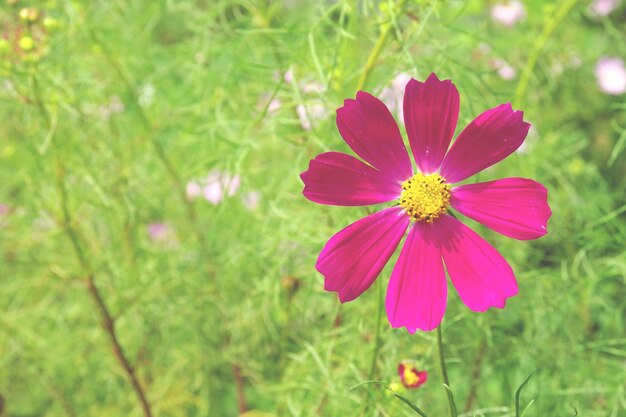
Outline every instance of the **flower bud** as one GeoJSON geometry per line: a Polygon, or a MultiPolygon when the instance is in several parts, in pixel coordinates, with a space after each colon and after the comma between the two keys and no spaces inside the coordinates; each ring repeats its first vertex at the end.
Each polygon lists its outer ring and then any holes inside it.
{"type": "Polygon", "coordinates": [[[25,51],[29,51],[33,49],[35,45],[35,43],[32,37],[28,36],[25,36],[20,39],[18,44],[20,48],[21,49],[25,51]]]}

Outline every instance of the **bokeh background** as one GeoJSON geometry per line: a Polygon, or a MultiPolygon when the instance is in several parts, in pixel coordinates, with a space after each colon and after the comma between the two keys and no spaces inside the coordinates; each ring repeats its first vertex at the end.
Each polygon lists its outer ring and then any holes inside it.
{"type": "Polygon", "coordinates": [[[389,266],[375,285],[356,301],[341,306],[335,294],[323,292],[323,278],[313,269],[318,252],[333,233],[366,214],[362,208],[321,207],[303,198],[299,175],[317,153],[330,150],[349,151],[335,128],[334,111],[360,88],[382,97],[396,115],[407,78],[424,79],[432,72],[454,81],[462,96],[458,131],[482,110],[510,101],[534,125],[523,147],[503,163],[475,177],[475,181],[515,175],[533,178],[547,185],[553,213],[546,238],[528,242],[513,241],[467,221],[501,251],[515,269],[521,292],[504,309],[480,314],[467,310],[452,290],[443,326],[452,389],[463,416],[513,416],[515,390],[534,371],[520,398],[528,416],[626,416],[626,68],[626,4],[619,1],[372,1],[168,0],[46,1],[2,0],[0,24],[0,416],[146,416],[134,382],[142,389],[153,416],[374,416],[409,416],[417,414],[379,385],[358,385],[371,379],[398,386],[398,362],[409,358],[429,373],[428,382],[417,390],[397,390],[433,417],[447,414],[447,401],[437,366],[435,334],[391,329],[378,306],[390,273],[389,266]]]}

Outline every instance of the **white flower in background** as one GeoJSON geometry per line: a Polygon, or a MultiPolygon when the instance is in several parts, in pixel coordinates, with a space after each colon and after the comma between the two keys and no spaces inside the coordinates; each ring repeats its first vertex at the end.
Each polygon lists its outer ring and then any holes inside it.
{"type": "Polygon", "coordinates": [[[491,45],[487,43],[483,42],[480,42],[477,47],[477,51],[482,55],[487,55],[491,53],[492,49],[491,45]]]}
{"type": "Polygon", "coordinates": [[[617,57],[604,57],[598,60],[595,70],[595,75],[599,86],[602,91],[608,94],[615,95],[619,95],[626,92],[626,68],[622,59],[617,57]]]}
{"type": "Polygon", "coordinates": [[[102,105],[98,107],[98,111],[103,119],[108,120],[112,115],[121,113],[125,110],[125,106],[119,96],[114,95],[110,97],[108,104],[102,105]]]}
{"type": "Polygon", "coordinates": [[[406,73],[399,73],[393,79],[390,86],[384,88],[381,92],[379,96],[392,113],[396,115],[399,122],[404,124],[403,111],[403,100],[405,87],[412,77],[406,73]]]}
{"type": "Polygon", "coordinates": [[[516,69],[503,59],[497,58],[490,61],[490,64],[492,68],[496,69],[497,74],[504,80],[511,80],[515,78],[517,74],[516,69]]]}
{"type": "Polygon", "coordinates": [[[240,186],[240,176],[235,174],[232,175],[224,172],[212,171],[206,178],[196,181],[190,181],[186,187],[186,192],[188,200],[194,200],[202,195],[210,204],[217,205],[222,201],[225,196],[232,197],[238,190],[240,186]]]}
{"type": "Polygon", "coordinates": [[[492,20],[505,26],[512,27],[522,20],[526,17],[526,12],[523,3],[518,0],[511,0],[498,3],[493,6],[491,10],[491,16],[492,20]]]}
{"type": "Polygon", "coordinates": [[[321,83],[317,81],[309,81],[311,82],[306,82],[302,84],[301,89],[303,93],[310,94],[319,94],[324,93],[326,89],[324,85],[321,83]]]}
{"type": "Polygon", "coordinates": [[[607,16],[617,8],[620,4],[620,0],[594,0],[589,7],[590,12],[594,15],[598,17],[602,17],[607,16]]]}
{"type": "Polygon", "coordinates": [[[156,89],[151,83],[147,83],[140,87],[138,93],[138,102],[140,106],[146,108],[153,104],[155,97],[156,89]]]}
{"type": "Polygon", "coordinates": [[[6,79],[2,81],[2,82],[0,85],[0,89],[5,92],[10,93],[16,93],[16,90],[14,85],[10,80],[6,79]]]}
{"type": "Polygon", "coordinates": [[[112,114],[117,114],[121,113],[125,110],[125,106],[120,97],[116,95],[110,97],[109,106],[109,108],[112,114]]]}
{"type": "Polygon", "coordinates": [[[302,129],[309,131],[313,128],[314,124],[313,125],[314,121],[322,120],[326,117],[328,113],[323,103],[318,100],[314,100],[306,108],[303,104],[299,104],[296,108],[296,110],[302,129]]]}
{"type": "Polygon", "coordinates": [[[257,209],[259,205],[261,198],[261,193],[258,191],[252,191],[245,193],[242,198],[243,203],[246,208],[251,211],[253,211],[257,209]]]}
{"type": "Polygon", "coordinates": [[[576,54],[574,54],[570,56],[569,60],[569,64],[571,68],[580,68],[583,62],[582,58],[578,55],[576,54]]]}

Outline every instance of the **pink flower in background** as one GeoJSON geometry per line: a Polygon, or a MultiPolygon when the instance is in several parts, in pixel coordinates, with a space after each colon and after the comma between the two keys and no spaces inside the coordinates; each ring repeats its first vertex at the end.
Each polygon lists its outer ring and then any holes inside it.
{"type": "Polygon", "coordinates": [[[293,82],[293,73],[291,69],[290,69],[286,71],[283,76],[283,81],[284,79],[285,83],[290,84],[293,82]]]}
{"type": "Polygon", "coordinates": [[[188,183],[187,184],[186,189],[186,193],[188,200],[192,201],[198,197],[202,194],[202,188],[197,182],[193,181],[192,181],[188,183]]]}
{"type": "Polygon", "coordinates": [[[4,227],[6,223],[4,220],[4,219],[9,213],[9,206],[4,204],[0,203],[0,228],[4,227]]]}
{"type": "Polygon", "coordinates": [[[402,123],[403,117],[403,101],[404,91],[407,84],[411,79],[410,75],[406,73],[400,73],[394,77],[390,86],[385,88],[381,91],[380,98],[391,111],[394,114],[398,117],[402,123]]]}
{"type": "Polygon", "coordinates": [[[217,171],[213,171],[205,178],[198,181],[190,181],[186,187],[186,192],[188,200],[193,200],[201,196],[207,201],[214,205],[219,204],[225,196],[232,197],[238,190],[240,186],[240,176],[235,174],[233,175],[226,173],[217,171]]]}
{"type": "Polygon", "coordinates": [[[244,194],[242,200],[244,205],[248,210],[253,211],[257,209],[260,203],[261,197],[261,193],[257,191],[251,191],[244,194]]]}
{"type": "Polygon", "coordinates": [[[176,234],[174,230],[168,223],[160,222],[154,222],[147,225],[146,231],[152,242],[163,245],[169,246],[173,246],[177,244],[176,234]]]}
{"type": "Polygon", "coordinates": [[[154,241],[159,241],[164,239],[171,231],[170,226],[165,223],[156,222],[154,223],[150,223],[147,227],[147,231],[150,238],[154,241]]]}
{"type": "Polygon", "coordinates": [[[421,387],[427,380],[429,374],[425,371],[419,371],[415,365],[414,361],[404,361],[399,364],[398,369],[398,373],[400,377],[401,381],[405,388],[411,389],[415,389],[421,387]]]}
{"type": "Polygon", "coordinates": [[[493,6],[491,10],[491,14],[492,20],[505,26],[512,27],[525,18],[526,12],[523,3],[517,0],[511,0],[498,3],[493,6]]]}
{"type": "Polygon", "coordinates": [[[517,74],[516,69],[502,59],[497,58],[490,61],[491,67],[495,69],[497,73],[502,79],[507,80],[511,80],[515,78],[517,74]]]}
{"type": "Polygon", "coordinates": [[[256,107],[259,112],[265,110],[266,106],[267,107],[266,111],[268,115],[273,116],[277,114],[282,106],[282,101],[278,97],[274,97],[269,93],[263,93],[260,97],[256,107]]]}
{"type": "MultiPolygon", "coordinates": [[[[324,93],[326,89],[324,85],[321,83],[317,81],[313,80],[314,81],[309,81],[302,84],[301,87],[302,92],[308,94],[319,94],[324,93]]],[[[294,76],[291,76],[291,80],[292,78],[294,76]]]]}
{"type": "Polygon", "coordinates": [[[616,57],[602,57],[597,63],[595,70],[596,79],[601,90],[606,93],[613,95],[619,95],[626,92],[626,70],[623,59],[616,57]]]}
{"type": "Polygon", "coordinates": [[[336,234],[328,241],[318,258],[316,268],[325,278],[325,290],[337,292],[342,302],[354,300],[372,285],[409,228],[409,232],[391,276],[387,290],[386,308],[392,327],[405,327],[411,332],[434,329],[442,320],[447,305],[447,287],[444,265],[462,301],[473,311],[482,312],[492,307],[503,308],[507,298],[517,295],[518,287],[512,270],[507,262],[489,243],[448,213],[450,207],[504,235],[521,240],[535,239],[547,234],[547,221],[551,214],[545,187],[531,179],[509,178],[480,183],[452,186],[497,163],[515,151],[524,141],[530,125],[524,121],[522,112],[513,110],[510,104],[502,104],[479,115],[460,134],[453,145],[448,149],[457,124],[460,94],[450,80],[441,81],[432,73],[424,83],[413,79],[407,84],[404,97],[404,119],[409,140],[418,170],[414,171],[398,127],[387,107],[380,100],[365,92],[359,91],[355,100],[345,100],[343,107],[337,110],[337,126],[345,141],[365,162],[346,154],[335,152],[322,153],[310,161],[309,169],[301,174],[305,197],[317,203],[341,206],[360,206],[396,201],[395,205],[372,214],[350,225],[336,234]]]}
{"type": "Polygon", "coordinates": [[[314,122],[324,119],[328,113],[325,107],[321,101],[313,101],[310,105],[306,106],[301,104],[296,107],[296,110],[302,129],[308,131],[312,130],[314,126],[314,122]]]}
{"type": "Polygon", "coordinates": [[[607,16],[613,12],[620,4],[620,0],[594,0],[589,7],[590,12],[594,15],[599,17],[603,17],[607,16]]]}

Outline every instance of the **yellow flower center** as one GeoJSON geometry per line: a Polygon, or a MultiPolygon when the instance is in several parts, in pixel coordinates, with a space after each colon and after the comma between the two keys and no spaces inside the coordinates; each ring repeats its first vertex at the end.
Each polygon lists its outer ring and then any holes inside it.
{"type": "Polygon", "coordinates": [[[443,214],[447,212],[450,198],[450,186],[442,176],[438,174],[431,174],[425,175],[421,173],[417,173],[407,180],[402,185],[402,191],[399,204],[404,208],[406,213],[415,221],[422,221],[431,222],[443,214]]]}
{"type": "Polygon", "coordinates": [[[403,378],[404,376],[404,381],[406,385],[412,386],[418,383],[420,380],[419,376],[412,370],[415,368],[408,366],[407,365],[404,369],[403,378]]]}

